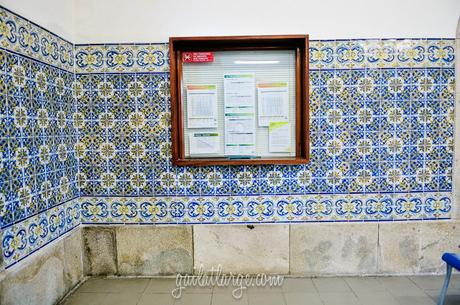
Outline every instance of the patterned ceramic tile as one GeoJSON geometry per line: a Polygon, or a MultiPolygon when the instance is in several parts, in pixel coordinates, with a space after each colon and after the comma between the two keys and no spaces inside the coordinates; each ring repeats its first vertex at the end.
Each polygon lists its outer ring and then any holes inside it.
{"type": "Polygon", "coordinates": [[[1,194],[3,203],[0,212],[0,227],[4,227],[33,216],[79,195],[76,183],[76,175],[78,171],[78,164],[75,155],[74,147],[78,140],[78,136],[74,126],[74,113],[76,108],[71,93],[71,83],[73,79],[73,74],[55,67],[0,49],[0,53],[6,64],[0,74],[3,80],[0,93],[3,101],[0,118],[4,123],[1,136],[2,146],[2,165],[1,170],[4,177],[1,194]]]}
{"type": "Polygon", "coordinates": [[[59,37],[28,21],[0,7],[0,225],[3,262],[5,266],[9,266],[80,224],[80,210],[77,201],[71,202],[80,195],[76,184],[78,171],[78,161],[73,147],[78,141],[78,119],[75,115],[76,105],[71,85],[75,77],[73,70],[73,45],[59,37]]]}
{"type": "Polygon", "coordinates": [[[168,75],[159,73],[151,74],[106,74],[78,74],[76,81],[85,100],[80,106],[79,113],[84,123],[83,133],[93,136],[80,138],[77,145],[82,148],[78,157],[84,185],[82,195],[97,196],[199,195],[203,196],[226,195],[268,195],[335,194],[402,192],[429,192],[450,191],[453,139],[454,72],[452,68],[414,68],[377,71],[370,69],[347,69],[315,70],[310,72],[312,125],[311,138],[311,162],[304,166],[261,166],[245,167],[177,168],[172,165],[170,159],[169,100],[167,95],[168,75]],[[133,87],[140,89],[133,93],[133,87]]]}

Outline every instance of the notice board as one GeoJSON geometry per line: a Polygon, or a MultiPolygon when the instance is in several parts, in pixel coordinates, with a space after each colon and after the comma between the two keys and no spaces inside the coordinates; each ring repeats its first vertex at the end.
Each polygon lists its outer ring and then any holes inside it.
{"type": "Polygon", "coordinates": [[[177,165],[227,165],[254,164],[299,164],[308,162],[308,84],[308,35],[289,35],[285,36],[180,37],[170,39],[172,133],[173,163],[177,165]]]}

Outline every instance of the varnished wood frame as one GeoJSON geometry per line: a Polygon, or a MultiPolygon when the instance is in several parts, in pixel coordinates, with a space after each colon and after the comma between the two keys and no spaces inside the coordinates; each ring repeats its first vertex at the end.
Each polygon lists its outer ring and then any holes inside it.
{"type": "Polygon", "coordinates": [[[239,165],[272,164],[306,164],[309,160],[309,102],[308,98],[309,86],[308,76],[309,72],[309,45],[308,35],[265,35],[263,36],[222,36],[200,37],[170,37],[169,41],[170,55],[170,76],[172,139],[172,164],[180,166],[239,165]],[[183,109],[181,92],[182,72],[182,51],[219,51],[242,50],[271,50],[296,50],[296,112],[295,119],[296,153],[295,157],[275,158],[237,159],[229,159],[225,157],[207,158],[185,158],[185,152],[183,124],[183,109]]]}

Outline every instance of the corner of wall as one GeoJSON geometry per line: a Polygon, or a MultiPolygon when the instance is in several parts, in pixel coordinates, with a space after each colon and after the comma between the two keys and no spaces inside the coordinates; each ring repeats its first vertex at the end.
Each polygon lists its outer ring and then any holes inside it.
{"type": "MultiPolygon", "coordinates": [[[[456,78],[455,87],[455,100],[454,111],[455,115],[454,124],[454,159],[452,175],[453,182],[452,186],[453,198],[453,207],[454,209],[453,218],[460,219],[460,141],[458,140],[460,135],[459,133],[460,123],[460,83],[456,78]]],[[[455,61],[455,75],[458,76],[460,72],[460,17],[459,19],[456,32],[455,46],[456,48],[455,61]]]]}

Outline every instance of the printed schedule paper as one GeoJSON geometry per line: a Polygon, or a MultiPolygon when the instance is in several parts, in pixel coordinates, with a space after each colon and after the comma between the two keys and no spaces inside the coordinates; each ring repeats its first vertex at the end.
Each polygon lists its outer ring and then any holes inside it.
{"type": "Polygon", "coordinates": [[[196,132],[189,135],[190,147],[190,155],[201,155],[216,154],[220,153],[220,148],[219,133],[215,132],[196,132]]]}
{"type": "Polygon", "coordinates": [[[217,128],[217,85],[186,85],[187,97],[187,108],[188,128],[217,128]]]}
{"type": "Polygon", "coordinates": [[[224,99],[225,107],[254,107],[255,101],[255,77],[253,73],[243,73],[239,74],[224,74],[224,99]]]}
{"type": "Polygon", "coordinates": [[[225,121],[225,154],[230,156],[233,155],[239,155],[243,156],[248,155],[255,155],[255,128],[254,113],[245,116],[241,114],[236,115],[232,114],[226,114],[225,121]]]}
{"type": "Polygon", "coordinates": [[[257,85],[258,102],[258,125],[268,127],[271,120],[272,121],[289,121],[289,99],[288,86],[287,82],[278,82],[274,83],[266,83],[257,85]]]}
{"type": "Polygon", "coordinates": [[[245,156],[251,156],[256,154],[256,135],[255,112],[255,79],[253,73],[236,73],[234,74],[224,74],[224,107],[225,127],[225,155],[232,156],[238,155],[245,156]]]}
{"type": "Polygon", "coordinates": [[[269,152],[291,152],[291,123],[284,121],[280,122],[269,122],[269,152]]]}

